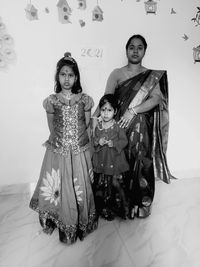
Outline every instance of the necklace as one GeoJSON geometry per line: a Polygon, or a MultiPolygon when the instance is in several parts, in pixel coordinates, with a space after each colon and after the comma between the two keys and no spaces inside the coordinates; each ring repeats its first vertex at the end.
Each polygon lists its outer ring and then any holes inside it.
{"type": "Polygon", "coordinates": [[[102,129],[106,129],[104,130],[108,129],[114,125],[115,121],[114,119],[110,122],[105,124],[105,122],[104,124],[102,120],[102,129]]]}
{"type": "Polygon", "coordinates": [[[63,97],[67,99],[68,100],[70,100],[73,94],[71,91],[66,93],[65,94],[62,90],[61,94],[62,92],[63,97]]]}

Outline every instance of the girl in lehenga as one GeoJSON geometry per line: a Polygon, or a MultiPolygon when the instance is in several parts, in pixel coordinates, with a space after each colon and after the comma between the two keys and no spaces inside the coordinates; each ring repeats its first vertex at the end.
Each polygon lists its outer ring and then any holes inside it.
{"type": "MultiPolygon", "coordinates": [[[[110,75],[107,82],[105,93],[112,93],[118,100],[119,107],[116,118],[122,128],[125,128],[128,139],[128,145],[125,151],[129,163],[130,169],[126,180],[128,192],[129,206],[129,216],[132,220],[135,216],[144,218],[150,215],[155,189],[155,180],[160,179],[169,184],[172,177],[168,168],[166,158],[166,153],[168,134],[168,95],[167,72],[158,70],[152,70],[145,68],[142,64],[142,60],[146,52],[147,44],[143,36],[139,35],[134,35],[128,39],[126,46],[126,53],[128,61],[127,65],[114,70],[110,75]]],[[[98,115],[98,111],[95,111],[94,115],[98,115]]]]}
{"type": "Polygon", "coordinates": [[[113,119],[117,111],[117,103],[113,95],[114,94],[107,94],[102,97],[99,102],[100,115],[100,119],[94,131],[93,142],[94,153],[92,159],[94,174],[94,182],[93,186],[96,206],[97,211],[99,215],[107,220],[113,220],[117,216],[126,219],[127,213],[127,203],[125,193],[124,174],[129,170],[129,166],[125,157],[124,149],[128,142],[124,129],[120,128],[116,121],[113,119]]]}
{"type": "Polygon", "coordinates": [[[50,135],[49,139],[45,144],[46,150],[39,179],[34,193],[30,202],[30,207],[39,213],[39,220],[44,232],[50,235],[57,226],[59,232],[59,240],[67,244],[73,244],[79,236],[82,241],[86,235],[97,228],[97,219],[91,183],[93,176],[88,135],[87,130],[93,105],[93,101],[91,97],[83,93],[81,87],[79,70],[76,61],[72,58],[70,53],[66,53],[65,56],[58,61],[55,76],[55,94],[51,95],[44,100],[43,105],[46,111],[50,135]]]}

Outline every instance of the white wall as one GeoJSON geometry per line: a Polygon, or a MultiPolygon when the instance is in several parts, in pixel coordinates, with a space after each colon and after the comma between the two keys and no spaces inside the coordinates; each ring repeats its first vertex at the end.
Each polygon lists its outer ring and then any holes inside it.
{"type": "Polygon", "coordinates": [[[157,15],[150,14],[146,15],[143,1],[123,0],[99,0],[99,4],[104,12],[104,22],[92,22],[92,11],[97,2],[93,0],[87,0],[87,8],[84,12],[77,9],[78,3],[74,0],[67,0],[73,10],[71,18],[71,24],[62,24],[58,21],[56,1],[52,0],[36,0],[31,2],[38,10],[39,21],[29,21],[25,15],[25,9],[28,2],[23,0],[0,0],[0,15],[7,28],[7,32],[14,38],[15,43],[14,48],[17,55],[17,60],[15,64],[10,66],[7,72],[0,71],[0,84],[1,88],[0,113],[1,128],[0,135],[0,146],[1,150],[0,157],[0,184],[7,184],[29,182],[35,182],[38,178],[45,148],[41,146],[48,136],[48,131],[45,112],[42,106],[43,99],[53,92],[55,64],[65,51],[70,51],[79,63],[84,91],[92,96],[97,104],[99,97],[103,94],[107,77],[114,68],[119,67],[126,63],[125,50],[125,44],[131,35],[137,33],[144,35],[148,43],[148,48],[144,63],[147,67],[157,69],[164,69],[168,70],[170,105],[170,128],[168,152],[168,161],[171,172],[181,178],[200,176],[199,152],[200,148],[200,126],[199,119],[200,107],[199,103],[200,63],[193,64],[193,48],[200,44],[200,26],[196,26],[191,20],[196,14],[199,1],[195,0],[185,1],[174,0],[158,1],[157,15]],[[103,58],[99,59],[81,57],[81,49],[87,46],[103,49],[103,58]],[[82,19],[87,23],[82,29],[77,20],[82,19]],[[171,15],[170,11],[172,7],[176,10],[177,14],[171,15]],[[185,42],[182,37],[184,33],[190,37],[185,42]],[[50,14],[44,12],[45,7],[49,8],[50,14]]]}

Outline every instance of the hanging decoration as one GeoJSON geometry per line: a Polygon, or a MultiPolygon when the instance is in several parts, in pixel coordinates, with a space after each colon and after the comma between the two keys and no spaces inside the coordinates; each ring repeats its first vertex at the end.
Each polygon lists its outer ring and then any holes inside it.
{"type": "Polygon", "coordinates": [[[156,14],[157,8],[157,2],[156,2],[152,0],[149,0],[145,2],[145,6],[146,14],[156,14]]]}
{"type": "Polygon", "coordinates": [[[84,21],[80,19],[79,22],[80,26],[83,27],[85,26],[85,22],[84,21]]]}
{"type": "Polygon", "coordinates": [[[30,21],[34,20],[38,20],[38,11],[34,6],[34,4],[33,6],[30,0],[30,3],[28,3],[25,9],[27,19],[32,20],[30,21]]]}
{"type": "Polygon", "coordinates": [[[186,42],[189,38],[185,33],[182,37],[186,42]]]}
{"type": "Polygon", "coordinates": [[[200,7],[197,7],[197,11],[198,10],[195,17],[191,19],[192,21],[196,22],[196,25],[194,26],[196,26],[200,25],[200,7]]]}
{"type": "Polygon", "coordinates": [[[103,12],[98,3],[98,0],[97,1],[97,6],[93,9],[92,16],[92,20],[95,21],[100,21],[100,23],[103,19],[103,12]]]}
{"type": "Polygon", "coordinates": [[[174,8],[171,8],[171,14],[176,14],[176,10],[175,12],[174,8]]]}
{"type": "Polygon", "coordinates": [[[199,62],[200,62],[200,45],[198,46],[193,48],[193,53],[194,63],[199,62]]]}
{"type": "Polygon", "coordinates": [[[68,4],[66,0],[59,0],[57,4],[58,12],[58,17],[60,22],[64,24],[65,23],[72,23],[70,22],[70,18],[72,11],[72,10],[68,4]]]}
{"type": "Polygon", "coordinates": [[[48,7],[45,8],[45,13],[49,14],[50,12],[48,7]]]}
{"type": "Polygon", "coordinates": [[[86,8],[86,0],[78,0],[78,8],[82,10],[85,10],[86,8]]]}
{"type": "Polygon", "coordinates": [[[14,40],[13,39],[6,31],[6,27],[4,23],[3,24],[1,17],[0,19],[0,70],[6,70],[9,64],[14,62],[16,58],[16,55],[13,48],[14,44],[14,40]]]}

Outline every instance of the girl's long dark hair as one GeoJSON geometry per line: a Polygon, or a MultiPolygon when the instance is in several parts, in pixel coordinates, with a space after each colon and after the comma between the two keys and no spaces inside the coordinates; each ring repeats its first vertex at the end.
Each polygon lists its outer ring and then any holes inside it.
{"type": "Polygon", "coordinates": [[[76,80],[72,88],[72,93],[77,94],[81,92],[82,92],[82,87],[80,81],[80,75],[78,66],[75,60],[72,58],[70,53],[68,52],[66,52],[64,57],[60,59],[57,63],[56,71],[55,76],[55,84],[54,89],[56,93],[58,93],[62,91],[62,89],[59,80],[59,76],[60,70],[61,70],[63,66],[67,66],[71,68],[74,73],[76,77],[76,80]]]}

